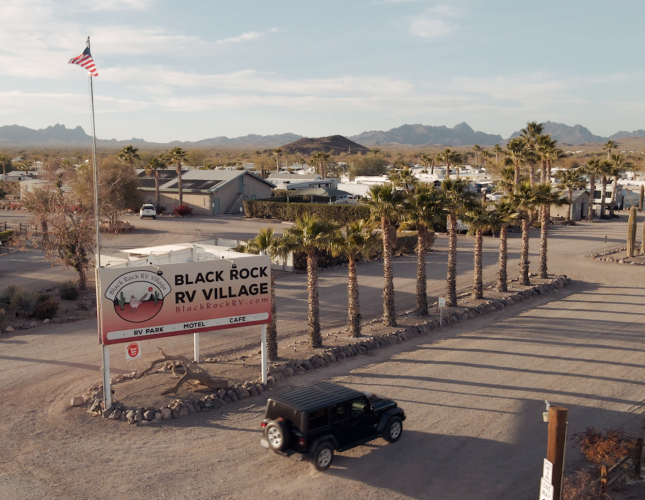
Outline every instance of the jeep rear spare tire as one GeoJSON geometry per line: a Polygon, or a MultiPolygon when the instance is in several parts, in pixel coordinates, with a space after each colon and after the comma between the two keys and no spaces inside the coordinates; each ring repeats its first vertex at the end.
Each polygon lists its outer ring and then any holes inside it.
{"type": "Polygon", "coordinates": [[[333,460],[334,453],[333,452],[333,446],[328,442],[324,442],[318,446],[314,454],[313,458],[313,462],[314,466],[318,471],[322,471],[327,470],[330,466],[333,460]]]}
{"type": "Polygon", "coordinates": [[[385,440],[391,443],[398,441],[402,433],[403,428],[402,425],[402,419],[397,416],[393,416],[387,423],[385,427],[383,436],[385,440]]]}
{"type": "Polygon", "coordinates": [[[285,425],[282,421],[274,420],[267,424],[266,431],[266,435],[270,448],[276,451],[281,451],[287,448],[289,444],[289,435],[285,425]]]}

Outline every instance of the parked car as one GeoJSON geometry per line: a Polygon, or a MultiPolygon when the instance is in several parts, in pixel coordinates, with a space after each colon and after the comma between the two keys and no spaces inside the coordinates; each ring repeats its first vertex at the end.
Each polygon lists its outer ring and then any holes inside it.
{"type": "Polygon", "coordinates": [[[140,218],[142,219],[145,217],[150,217],[154,219],[156,219],[156,208],[151,204],[145,204],[141,207],[140,212],[140,218]]]}
{"type": "Polygon", "coordinates": [[[262,421],[263,436],[260,445],[282,455],[301,460],[311,460],[316,470],[324,471],[332,464],[334,451],[342,452],[381,437],[392,443],[398,441],[402,434],[403,422],[406,418],[404,411],[392,400],[327,382],[323,382],[301,388],[270,398],[267,403],[265,417],[262,421]]]}

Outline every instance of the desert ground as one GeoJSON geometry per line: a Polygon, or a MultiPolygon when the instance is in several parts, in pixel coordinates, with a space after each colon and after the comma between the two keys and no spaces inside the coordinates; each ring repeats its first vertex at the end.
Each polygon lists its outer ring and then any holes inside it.
{"type": "MultiPolygon", "coordinates": [[[[0,498],[25,499],[147,498],[242,499],[305,498],[408,499],[536,499],[545,450],[547,426],[541,420],[545,399],[569,408],[569,437],[589,427],[622,429],[633,434],[641,433],[645,398],[645,356],[643,267],[594,262],[586,254],[602,251],[605,234],[611,247],[623,244],[627,217],[618,220],[553,228],[549,242],[549,272],[570,276],[575,282],[564,290],[365,356],[344,361],[276,386],[275,393],[320,380],[331,380],[396,399],[407,413],[402,440],[389,446],[382,440],[339,454],[329,472],[317,473],[309,464],[285,459],[259,447],[260,424],[266,399],[271,393],[234,403],[215,411],[144,428],[90,417],[82,409],[69,407],[69,400],[100,379],[101,358],[93,320],[57,325],[0,335],[0,428],[5,442],[0,458],[0,498]]],[[[203,240],[211,235],[240,239],[253,236],[266,222],[224,218],[136,221],[142,232],[106,239],[106,247],[115,249],[192,240],[198,228],[203,240]]],[[[277,280],[279,332],[283,342],[300,339],[306,320],[305,274],[279,275],[277,280]]],[[[0,256],[0,287],[18,280],[35,288],[74,277],[72,272],[47,265],[35,251],[0,256]]],[[[325,332],[343,327],[346,311],[346,267],[320,272],[321,315],[325,332]]],[[[126,363],[122,346],[111,347],[112,373],[143,369],[153,358],[156,345],[174,353],[189,354],[193,348],[189,336],[146,342],[142,361],[126,363]]],[[[241,329],[202,335],[203,355],[235,352],[258,344],[259,331],[241,329]]],[[[359,266],[361,304],[365,320],[381,314],[382,268],[378,262],[359,266]]],[[[403,256],[395,260],[396,309],[400,312],[414,308],[415,256],[403,256]]],[[[429,296],[436,297],[444,288],[447,241],[441,235],[427,258],[429,296]]],[[[472,278],[472,238],[460,237],[458,289],[466,290],[472,278]]],[[[498,240],[485,238],[484,281],[494,280],[498,240]]],[[[516,234],[509,243],[510,277],[516,276],[520,241],[516,234]]],[[[567,470],[574,470],[581,460],[571,440],[567,452],[567,470]]],[[[532,232],[532,263],[537,264],[538,231],[532,232]]]]}

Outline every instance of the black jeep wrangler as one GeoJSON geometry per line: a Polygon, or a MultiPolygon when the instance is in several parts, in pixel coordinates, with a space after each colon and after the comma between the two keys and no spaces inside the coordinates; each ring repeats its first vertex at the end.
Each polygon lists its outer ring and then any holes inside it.
{"type": "Polygon", "coordinates": [[[301,460],[311,458],[316,469],[325,471],[332,463],[334,450],[341,452],[381,437],[390,442],[396,442],[400,437],[403,429],[402,424],[406,417],[403,410],[397,406],[396,402],[327,382],[322,382],[310,386],[297,389],[268,400],[264,419],[261,424],[263,431],[261,446],[271,449],[280,454],[301,460]]]}

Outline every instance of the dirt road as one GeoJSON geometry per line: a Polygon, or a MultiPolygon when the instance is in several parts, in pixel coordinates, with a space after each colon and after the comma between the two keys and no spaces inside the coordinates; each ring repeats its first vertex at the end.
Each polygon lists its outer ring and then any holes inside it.
{"type": "MultiPolygon", "coordinates": [[[[328,473],[313,472],[309,464],[290,461],[259,448],[259,423],[265,398],[260,397],[228,405],[225,409],[175,421],[161,427],[135,427],[90,418],[67,405],[70,398],[99,378],[100,355],[89,323],[72,332],[66,324],[0,339],[0,430],[5,437],[0,458],[0,498],[25,499],[125,498],[260,499],[309,498],[522,499],[536,498],[542,461],[546,451],[546,426],[541,419],[545,399],[570,407],[570,435],[591,426],[624,428],[635,433],[640,426],[645,398],[644,292],[640,284],[645,276],[645,268],[600,263],[584,258],[586,252],[602,250],[604,234],[619,243],[626,225],[624,221],[555,229],[550,242],[551,271],[570,275],[576,282],[565,290],[435,334],[289,380],[292,385],[328,379],[395,398],[409,414],[401,441],[390,446],[381,441],[340,454],[328,473]]],[[[341,313],[344,269],[324,272],[323,307],[331,317],[341,313]]],[[[397,301],[403,310],[413,297],[413,262],[397,258],[397,301]]],[[[432,289],[440,290],[445,270],[440,240],[437,253],[428,256],[432,289]]],[[[381,303],[371,304],[380,293],[376,270],[363,281],[365,308],[377,312],[381,303]]],[[[302,300],[303,276],[292,276],[279,285],[293,292],[293,300],[302,300]]],[[[133,369],[120,350],[113,352],[114,372],[133,369]]],[[[282,313],[284,326],[304,319],[295,307],[282,313]]],[[[496,257],[496,241],[486,241],[489,276],[496,257]]],[[[189,341],[171,338],[168,345],[188,351],[189,341]]],[[[578,458],[572,445],[566,454],[572,467],[578,458]]],[[[464,250],[459,267],[466,271],[470,256],[464,250]]],[[[466,285],[471,276],[463,274],[459,286],[466,285]]],[[[517,240],[512,241],[511,252],[517,254],[517,240]]]]}

